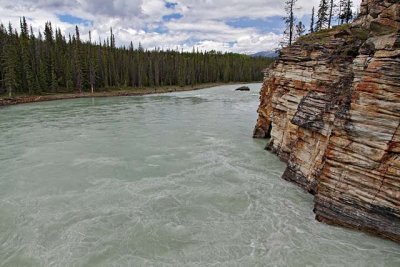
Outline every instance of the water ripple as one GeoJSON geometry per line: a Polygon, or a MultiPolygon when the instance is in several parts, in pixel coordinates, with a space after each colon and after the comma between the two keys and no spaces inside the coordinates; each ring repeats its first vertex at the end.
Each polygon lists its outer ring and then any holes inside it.
{"type": "Polygon", "coordinates": [[[330,266],[400,266],[400,251],[398,245],[361,233],[320,224],[314,220],[312,197],[295,186],[280,179],[286,165],[262,149],[266,142],[250,138],[256,115],[259,84],[253,84],[251,93],[237,94],[235,85],[197,91],[155,96],[81,99],[23,105],[0,109],[0,258],[0,266],[330,266]]]}

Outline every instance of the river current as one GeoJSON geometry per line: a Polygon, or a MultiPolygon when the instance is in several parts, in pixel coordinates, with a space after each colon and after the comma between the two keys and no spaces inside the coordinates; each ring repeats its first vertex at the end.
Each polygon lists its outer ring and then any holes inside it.
{"type": "Polygon", "coordinates": [[[260,84],[250,84],[251,92],[234,92],[235,84],[196,91],[137,97],[90,98],[19,105],[0,109],[0,266],[400,266],[400,248],[397,244],[358,232],[319,223],[314,220],[312,196],[280,178],[286,166],[278,158],[264,150],[266,140],[255,140],[250,137],[256,121],[260,84]]]}

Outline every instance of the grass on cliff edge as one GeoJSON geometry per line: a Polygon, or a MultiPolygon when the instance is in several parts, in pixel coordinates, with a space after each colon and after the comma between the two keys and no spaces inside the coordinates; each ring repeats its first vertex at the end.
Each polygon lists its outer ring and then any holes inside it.
{"type": "Polygon", "coordinates": [[[350,37],[355,40],[364,40],[368,39],[369,35],[369,31],[360,27],[352,27],[352,24],[342,24],[344,25],[337,26],[331,29],[324,29],[317,32],[311,33],[300,37],[297,41],[297,42],[307,44],[317,44],[315,43],[323,44],[327,43],[330,38],[332,36],[341,32],[349,31],[350,33],[350,37]]]}

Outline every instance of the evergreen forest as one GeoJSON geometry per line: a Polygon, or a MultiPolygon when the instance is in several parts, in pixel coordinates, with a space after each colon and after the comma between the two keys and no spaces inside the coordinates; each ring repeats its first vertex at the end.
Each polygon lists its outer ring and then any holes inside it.
{"type": "Polygon", "coordinates": [[[78,25],[74,34],[66,36],[58,29],[53,29],[51,22],[46,23],[43,31],[35,35],[32,28],[28,26],[25,18],[21,18],[19,31],[10,24],[8,26],[0,25],[0,93],[17,94],[38,94],[66,92],[92,92],[103,89],[129,87],[135,88],[167,86],[187,86],[206,83],[233,82],[244,82],[261,81],[264,74],[260,72],[271,63],[273,59],[263,58],[254,58],[243,54],[223,53],[214,51],[200,52],[195,49],[191,52],[186,52],[175,50],[163,50],[159,49],[145,50],[140,44],[136,47],[131,43],[128,47],[124,46],[116,47],[115,38],[111,28],[109,36],[102,41],[93,42],[89,32],[89,40],[81,40],[78,25]]]}

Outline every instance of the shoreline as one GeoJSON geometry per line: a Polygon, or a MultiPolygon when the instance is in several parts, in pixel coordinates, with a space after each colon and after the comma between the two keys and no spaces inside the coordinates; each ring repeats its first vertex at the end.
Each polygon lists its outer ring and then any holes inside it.
{"type": "Polygon", "coordinates": [[[103,97],[137,96],[151,95],[156,94],[163,94],[167,93],[178,92],[193,91],[203,89],[210,88],[223,85],[244,84],[251,83],[256,83],[256,81],[251,82],[246,82],[224,83],[211,83],[180,87],[181,86],[173,86],[141,88],[124,89],[120,90],[101,91],[92,93],[88,92],[78,93],[59,93],[44,95],[24,95],[12,97],[0,97],[0,107],[31,103],[51,101],[60,100],[75,99],[80,98],[103,97]]]}

